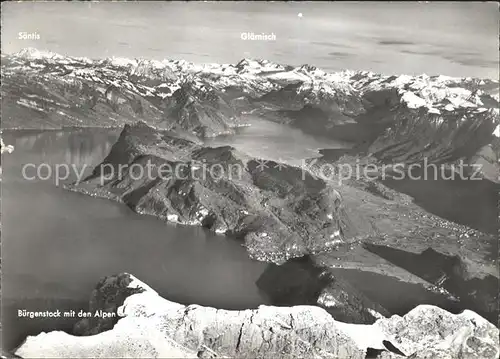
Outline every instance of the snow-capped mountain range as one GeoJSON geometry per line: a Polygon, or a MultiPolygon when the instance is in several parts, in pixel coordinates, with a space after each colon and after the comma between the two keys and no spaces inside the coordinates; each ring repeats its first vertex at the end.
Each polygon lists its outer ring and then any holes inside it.
{"type": "MultiPolygon", "coordinates": [[[[242,59],[238,64],[196,64],[181,60],[157,60],[113,58],[95,60],[86,58],[65,56],[59,54],[28,48],[11,55],[2,55],[2,105],[4,109],[3,123],[5,128],[22,127],[51,127],[88,125],[101,126],[119,125],[140,119],[154,125],[163,125],[182,120],[169,118],[165,111],[177,97],[173,94],[189,87],[199,89],[194,94],[210,92],[211,96],[202,96],[201,103],[210,98],[222,98],[234,112],[222,121],[228,129],[238,125],[231,120],[243,113],[250,113],[255,110],[269,109],[278,110],[291,108],[280,100],[284,93],[295,103],[295,110],[309,104],[330,112],[328,116],[339,112],[351,118],[366,112],[373,104],[374,98],[389,93],[392,99],[382,96],[392,105],[399,104],[408,109],[415,109],[439,116],[463,110],[479,114],[487,112],[498,118],[498,81],[485,79],[455,78],[444,76],[410,75],[390,76],[364,71],[344,71],[329,73],[310,65],[295,67],[275,63],[265,60],[242,59]],[[273,102],[265,99],[271,94],[275,94],[273,102]]],[[[209,125],[205,123],[210,115],[204,114],[183,128],[194,132],[209,125]]],[[[494,130],[498,136],[499,127],[494,130]]]]}

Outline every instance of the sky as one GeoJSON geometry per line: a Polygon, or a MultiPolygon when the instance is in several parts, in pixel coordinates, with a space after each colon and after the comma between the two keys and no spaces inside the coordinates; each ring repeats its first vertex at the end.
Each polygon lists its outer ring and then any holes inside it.
{"type": "Polygon", "coordinates": [[[350,70],[365,70],[388,74],[440,74],[452,76],[499,79],[499,6],[494,2],[309,2],[143,2],[3,2],[1,15],[2,25],[1,53],[13,53],[27,47],[53,51],[65,55],[94,58],[117,57],[163,59],[181,59],[201,63],[235,63],[244,58],[261,58],[289,65],[311,64],[328,71],[350,70]],[[251,41],[241,39],[241,33],[274,34],[276,39],[272,41],[251,41]],[[37,40],[19,39],[19,32],[36,33],[41,37],[37,40]]]}

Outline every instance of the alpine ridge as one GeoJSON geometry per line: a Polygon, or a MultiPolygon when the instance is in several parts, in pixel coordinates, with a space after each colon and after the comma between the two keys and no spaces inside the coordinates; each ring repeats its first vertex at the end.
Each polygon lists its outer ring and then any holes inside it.
{"type": "MultiPolygon", "coordinates": [[[[415,76],[402,75],[398,76],[346,70],[331,74],[308,64],[297,67],[278,64],[265,60],[244,59],[236,64],[196,64],[181,60],[157,60],[116,58],[98,59],[79,58],[28,48],[14,54],[2,54],[2,102],[4,128],[59,128],[65,126],[119,126],[141,120],[153,125],[179,123],[186,129],[207,137],[227,133],[231,128],[245,123],[234,123],[234,119],[246,113],[260,113],[266,117],[295,123],[302,128],[301,113],[318,115],[312,117],[315,126],[329,130],[335,125],[356,123],[366,116],[381,117],[381,108],[401,104],[403,109],[418,110],[437,116],[460,116],[464,108],[480,116],[498,116],[498,80],[423,75],[415,76]],[[213,113],[197,109],[197,104],[210,107],[216,103],[220,118],[213,113]],[[192,117],[196,123],[185,123],[186,119],[192,117]]],[[[497,122],[492,131],[498,131],[497,122]]]]}

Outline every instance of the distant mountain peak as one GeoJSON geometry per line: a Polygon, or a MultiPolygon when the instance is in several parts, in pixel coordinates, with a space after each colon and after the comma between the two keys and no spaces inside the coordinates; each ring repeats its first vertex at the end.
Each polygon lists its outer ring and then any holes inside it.
{"type": "Polygon", "coordinates": [[[304,65],[299,66],[298,70],[300,71],[301,70],[309,72],[313,72],[319,70],[316,66],[307,64],[302,64],[304,65]]]}
{"type": "Polygon", "coordinates": [[[38,49],[31,47],[27,47],[29,48],[24,48],[18,52],[13,54],[13,56],[30,59],[62,59],[65,57],[55,52],[54,52],[42,50],[38,50],[38,49]]]}

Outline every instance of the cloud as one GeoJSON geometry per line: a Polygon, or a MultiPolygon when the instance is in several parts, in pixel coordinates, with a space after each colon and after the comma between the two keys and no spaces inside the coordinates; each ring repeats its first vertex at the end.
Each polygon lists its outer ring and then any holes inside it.
{"type": "Polygon", "coordinates": [[[379,40],[378,43],[380,45],[386,46],[399,45],[415,45],[417,44],[411,41],[403,40],[390,39],[386,39],[384,40],[379,40]]]}
{"type": "Polygon", "coordinates": [[[333,51],[335,52],[330,52],[329,54],[330,56],[339,57],[348,57],[353,56],[353,54],[345,52],[333,51]]]}
{"type": "Polygon", "coordinates": [[[351,48],[353,47],[345,44],[321,41],[313,41],[312,44],[317,45],[329,47],[340,48],[351,48]]]}
{"type": "Polygon", "coordinates": [[[485,68],[498,67],[500,61],[496,61],[488,60],[478,57],[466,57],[464,58],[452,56],[447,56],[446,59],[455,63],[466,66],[472,66],[485,68]]]}
{"type": "Polygon", "coordinates": [[[146,25],[144,24],[135,24],[131,22],[125,22],[121,23],[117,22],[111,22],[110,24],[111,26],[128,28],[129,29],[140,29],[147,30],[151,29],[146,25]]]}
{"type": "Polygon", "coordinates": [[[431,50],[417,49],[403,49],[399,51],[402,53],[423,56],[432,56],[439,57],[443,59],[447,60],[459,65],[468,66],[480,67],[485,68],[498,67],[499,62],[492,60],[484,59],[480,53],[472,51],[454,51],[450,49],[450,51],[445,51],[447,50],[442,48],[431,50]]]}
{"type": "Polygon", "coordinates": [[[416,55],[424,55],[439,56],[443,55],[441,51],[433,50],[428,51],[422,50],[415,50],[407,49],[403,49],[399,51],[402,53],[404,53],[416,55]]]}

